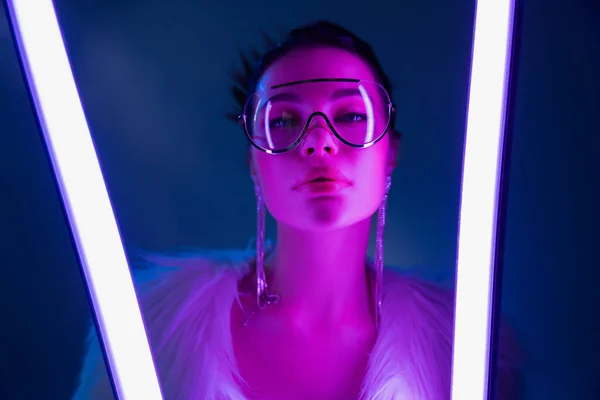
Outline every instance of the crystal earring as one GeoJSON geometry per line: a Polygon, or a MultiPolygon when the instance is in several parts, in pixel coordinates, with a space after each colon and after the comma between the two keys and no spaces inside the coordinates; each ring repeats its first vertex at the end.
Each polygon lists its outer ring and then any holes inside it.
{"type": "Polygon", "coordinates": [[[265,241],[265,221],[266,217],[265,206],[262,192],[259,186],[255,184],[255,191],[257,203],[257,227],[256,250],[256,286],[257,304],[260,311],[270,304],[276,304],[279,300],[279,295],[269,294],[264,265],[265,241]]]}
{"type": "Polygon", "coordinates": [[[388,195],[391,185],[391,175],[386,178],[384,195],[378,211],[377,220],[376,242],[375,255],[375,266],[376,280],[375,284],[376,288],[375,300],[376,302],[376,327],[379,329],[381,317],[382,299],[382,285],[384,262],[384,233],[386,214],[386,208],[388,195]]]}

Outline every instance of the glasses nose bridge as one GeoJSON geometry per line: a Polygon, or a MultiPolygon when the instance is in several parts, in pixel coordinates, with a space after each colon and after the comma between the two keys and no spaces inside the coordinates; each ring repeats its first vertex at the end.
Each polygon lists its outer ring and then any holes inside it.
{"type": "Polygon", "coordinates": [[[305,124],[304,129],[306,131],[307,135],[311,129],[311,125],[315,120],[318,125],[315,127],[321,127],[326,128],[332,133],[334,133],[334,129],[332,124],[328,116],[324,112],[320,111],[313,111],[308,117],[305,124]],[[319,121],[323,121],[320,123],[319,125],[319,121]]]}
{"type": "Polygon", "coordinates": [[[331,123],[328,116],[324,113],[320,111],[315,111],[308,116],[305,124],[301,140],[299,143],[304,155],[318,154],[322,155],[326,153],[335,154],[338,152],[339,139],[336,132],[331,123]]]}

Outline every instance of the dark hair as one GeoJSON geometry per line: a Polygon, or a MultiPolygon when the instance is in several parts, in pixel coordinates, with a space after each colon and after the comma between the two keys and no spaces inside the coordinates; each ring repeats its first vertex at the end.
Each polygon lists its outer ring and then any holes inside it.
{"type": "Polygon", "coordinates": [[[232,93],[236,102],[237,112],[227,114],[228,118],[236,122],[238,115],[242,113],[248,97],[255,89],[258,81],[266,70],[276,61],[293,50],[312,47],[325,46],[342,49],[357,55],[370,65],[378,82],[383,86],[392,99],[392,86],[389,78],[383,69],[371,46],[354,34],[341,26],[332,22],[323,20],[291,30],[283,41],[278,44],[270,37],[263,32],[266,43],[269,48],[262,56],[256,50],[242,55],[242,69],[234,73],[232,93]]]}

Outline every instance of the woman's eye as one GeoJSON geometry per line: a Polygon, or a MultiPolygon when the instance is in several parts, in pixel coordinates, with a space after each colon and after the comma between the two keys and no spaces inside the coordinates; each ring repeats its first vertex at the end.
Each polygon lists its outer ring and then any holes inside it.
{"type": "Polygon", "coordinates": [[[270,121],[269,125],[271,128],[280,129],[289,128],[295,125],[295,120],[291,118],[287,117],[283,117],[285,118],[280,118],[274,119],[270,121]]]}
{"type": "Polygon", "coordinates": [[[336,122],[349,123],[355,123],[362,122],[366,120],[366,115],[359,113],[346,113],[336,118],[336,122]]]}

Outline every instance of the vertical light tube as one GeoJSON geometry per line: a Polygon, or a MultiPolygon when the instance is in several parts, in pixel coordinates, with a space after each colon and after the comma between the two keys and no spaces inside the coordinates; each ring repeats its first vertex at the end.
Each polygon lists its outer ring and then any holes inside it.
{"type": "Polygon", "coordinates": [[[65,207],[97,319],[117,394],[120,399],[148,400],[161,399],[161,392],[121,239],[74,80],[53,5],[52,0],[6,0],[7,9],[34,104],[65,207]]]}
{"type": "Polygon", "coordinates": [[[465,146],[463,166],[457,270],[456,311],[453,361],[452,400],[482,400],[488,398],[488,386],[490,366],[492,308],[494,292],[494,275],[501,179],[510,69],[512,40],[516,0],[478,0],[476,8],[465,146]]]}

